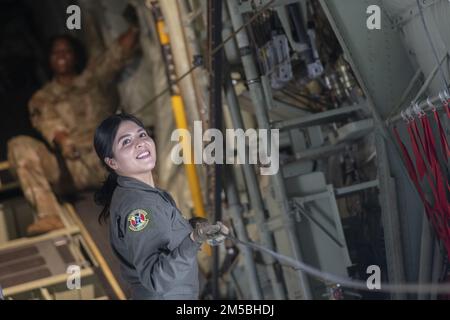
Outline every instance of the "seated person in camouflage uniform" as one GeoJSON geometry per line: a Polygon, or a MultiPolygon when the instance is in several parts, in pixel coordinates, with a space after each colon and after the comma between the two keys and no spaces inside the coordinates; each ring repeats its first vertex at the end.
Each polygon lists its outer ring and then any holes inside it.
{"type": "Polygon", "coordinates": [[[64,163],[76,189],[80,190],[97,186],[104,178],[104,172],[92,146],[92,142],[96,125],[103,119],[114,112],[105,89],[110,81],[124,65],[137,43],[138,31],[137,27],[131,27],[115,41],[108,50],[88,62],[87,68],[83,71],[78,70],[79,60],[74,39],[66,35],[56,36],[51,43],[49,62],[53,78],[32,96],[28,106],[32,124],[40,133],[46,141],[54,150],[49,150],[44,143],[28,136],[16,136],[8,142],[8,160],[19,181],[26,198],[36,209],[37,214],[36,221],[28,227],[28,235],[39,234],[63,227],[59,214],[61,208],[51,188],[57,189],[67,183],[54,151],[59,149],[64,163]]]}

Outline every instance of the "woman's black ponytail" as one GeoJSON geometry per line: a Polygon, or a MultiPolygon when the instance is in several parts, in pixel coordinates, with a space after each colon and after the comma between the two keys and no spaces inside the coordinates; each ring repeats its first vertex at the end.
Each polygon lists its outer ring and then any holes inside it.
{"type": "Polygon", "coordinates": [[[117,179],[118,177],[116,173],[112,171],[108,175],[101,188],[95,192],[94,196],[94,200],[96,204],[103,207],[103,208],[98,218],[98,221],[101,225],[102,221],[107,223],[110,213],[110,205],[114,191],[117,185],[117,179]]]}
{"type": "Polygon", "coordinates": [[[97,205],[104,206],[98,218],[99,224],[103,221],[106,222],[110,214],[110,206],[113,194],[117,184],[118,174],[105,164],[105,158],[114,158],[112,148],[114,140],[121,122],[126,121],[131,121],[144,128],[143,123],[138,119],[130,114],[120,113],[109,117],[106,119],[97,127],[94,138],[94,147],[100,160],[109,172],[108,176],[99,190],[94,193],[94,200],[97,205]]]}

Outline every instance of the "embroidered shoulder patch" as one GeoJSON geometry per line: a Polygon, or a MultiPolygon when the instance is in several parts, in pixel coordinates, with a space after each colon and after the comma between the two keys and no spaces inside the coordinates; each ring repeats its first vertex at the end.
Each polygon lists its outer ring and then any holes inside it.
{"type": "Polygon", "coordinates": [[[128,228],[132,231],[140,231],[144,229],[147,225],[149,222],[149,216],[148,212],[142,209],[136,209],[131,212],[128,216],[128,228]]]}

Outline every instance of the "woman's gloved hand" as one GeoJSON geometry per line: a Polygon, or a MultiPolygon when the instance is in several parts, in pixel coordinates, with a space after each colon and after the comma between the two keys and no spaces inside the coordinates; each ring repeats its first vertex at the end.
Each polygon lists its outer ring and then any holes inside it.
{"type": "Polygon", "coordinates": [[[224,241],[226,237],[224,236],[229,234],[229,229],[221,222],[219,221],[214,225],[217,226],[220,228],[218,233],[215,234],[207,239],[207,243],[212,246],[216,246],[222,244],[224,241]]]}
{"type": "Polygon", "coordinates": [[[222,234],[228,234],[229,232],[228,228],[220,222],[215,223],[217,224],[212,224],[207,221],[207,219],[201,218],[194,218],[189,221],[195,230],[191,234],[191,239],[198,243],[202,243],[206,241],[209,245],[215,246],[220,244],[224,242],[225,236],[222,234]]]}

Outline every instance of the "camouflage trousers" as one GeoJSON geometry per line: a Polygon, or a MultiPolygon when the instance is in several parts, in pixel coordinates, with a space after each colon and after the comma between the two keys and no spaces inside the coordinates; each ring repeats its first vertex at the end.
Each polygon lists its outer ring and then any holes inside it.
{"type": "Polygon", "coordinates": [[[97,187],[101,184],[105,177],[106,171],[102,166],[93,148],[85,150],[79,150],[81,154],[80,159],[61,159],[61,161],[40,141],[28,136],[16,136],[8,142],[8,160],[13,172],[17,175],[22,189],[26,198],[36,209],[38,218],[42,218],[50,215],[58,215],[61,209],[54,192],[61,193],[71,187],[80,190],[97,187]],[[63,170],[65,166],[68,170],[63,170]]]}

